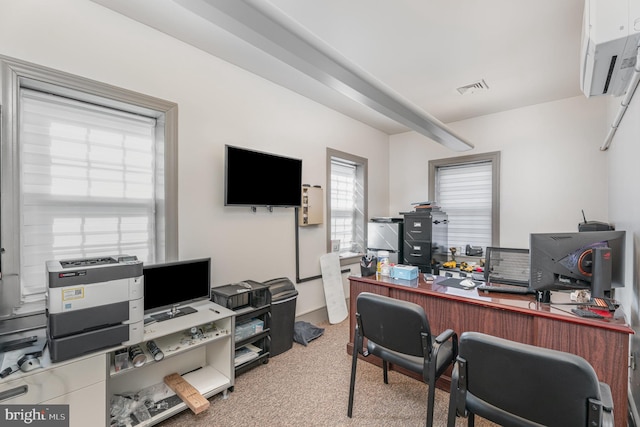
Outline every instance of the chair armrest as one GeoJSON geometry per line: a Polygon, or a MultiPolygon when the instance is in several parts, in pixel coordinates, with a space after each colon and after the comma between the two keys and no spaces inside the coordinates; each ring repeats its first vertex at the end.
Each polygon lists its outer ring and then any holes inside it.
{"type": "Polygon", "coordinates": [[[452,340],[452,350],[454,360],[458,354],[458,337],[456,333],[452,329],[448,329],[438,335],[435,339],[435,343],[434,347],[441,345],[444,342],[450,339],[452,340]]]}
{"type": "Polygon", "coordinates": [[[609,385],[600,381],[600,400],[604,409],[610,413],[613,409],[613,400],[611,390],[609,385]]]}
{"type": "Polygon", "coordinates": [[[602,405],[602,420],[601,427],[613,427],[615,422],[614,420],[613,407],[613,400],[610,388],[608,384],[601,382],[599,383],[600,389],[600,401],[602,405]]]}
{"type": "Polygon", "coordinates": [[[448,329],[438,335],[435,339],[435,343],[441,344],[449,339],[453,336],[455,336],[457,342],[457,336],[455,332],[451,329],[448,329]]]}

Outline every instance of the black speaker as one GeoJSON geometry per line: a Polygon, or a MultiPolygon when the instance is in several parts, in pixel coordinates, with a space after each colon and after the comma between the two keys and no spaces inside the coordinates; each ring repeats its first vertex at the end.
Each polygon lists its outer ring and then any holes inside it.
{"type": "Polygon", "coordinates": [[[592,263],[593,261],[591,284],[591,297],[611,298],[612,259],[611,248],[605,247],[592,248],[592,263]]]}

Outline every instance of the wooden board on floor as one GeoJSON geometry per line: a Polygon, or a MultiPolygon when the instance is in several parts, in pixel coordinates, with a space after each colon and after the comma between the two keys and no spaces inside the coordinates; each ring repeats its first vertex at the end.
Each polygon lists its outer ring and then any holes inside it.
{"type": "Polygon", "coordinates": [[[164,377],[165,384],[175,392],[195,414],[199,414],[210,407],[210,402],[203,396],[196,389],[177,373],[175,373],[164,377]]]}

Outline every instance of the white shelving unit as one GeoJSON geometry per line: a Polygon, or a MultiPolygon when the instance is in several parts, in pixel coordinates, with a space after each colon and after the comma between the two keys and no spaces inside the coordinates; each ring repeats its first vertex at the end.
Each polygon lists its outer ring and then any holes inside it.
{"type": "MultiPolygon", "coordinates": [[[[135,393],[152,388],[167,390],[162,386],[164,377],[177,372],[206,398],[222,392],[225,397],[234,384],[234,312],[209,301],[199,302],[189,305],[198,311],[183,316],[145,326],[144,342],[139,345],[147,357],[144,365],[137,367],[131,366],[116,370],[114,362],[117,349],[109,353],[107,358],[108,362],[107,394],[110,399],[114,396],[135,393]],[[156,362],[147,349],[146,342],[153,340],[164,354],[164,358],[156,362]]],[[[170,407],[154,414],[151,419],[141,422],[138,426],[150,426],[188,408],[186,404],[173,397],[170,407]]],[[[154,394],[154,400],[161,401],[170,396],[154,394]]]]}

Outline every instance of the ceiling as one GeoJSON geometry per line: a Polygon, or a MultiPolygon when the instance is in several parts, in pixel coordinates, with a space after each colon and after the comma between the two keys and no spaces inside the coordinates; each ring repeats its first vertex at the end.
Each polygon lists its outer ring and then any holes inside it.
{"type": "MultiPolygon", "coordinates": [[[[423,114],[435,124],[448,123],[525,106],[581,95],[579,84],[579,51],[584,0],[306,0],[245,0],[248,4],[274,16],[286,19],[292,28],[321,49],[349,66],[409,110],[423,114]],[[467,85],[488,87],[462,94],[456,89],[467,85]]],[[[227,16],[213,16],[212,4],[238,5],[237,0],[94,0],[100,4],[273,81],[390,134],[411,130],[412,125],[354,96],[344,96],[344,92],[322,78],[303,73],[286,63],[282,56],[275,58],[263,39],[248,41],[239,36],[227,16]]],[[[245,29],[258,31],[261,24],[246,14],[245,29]]]]}

